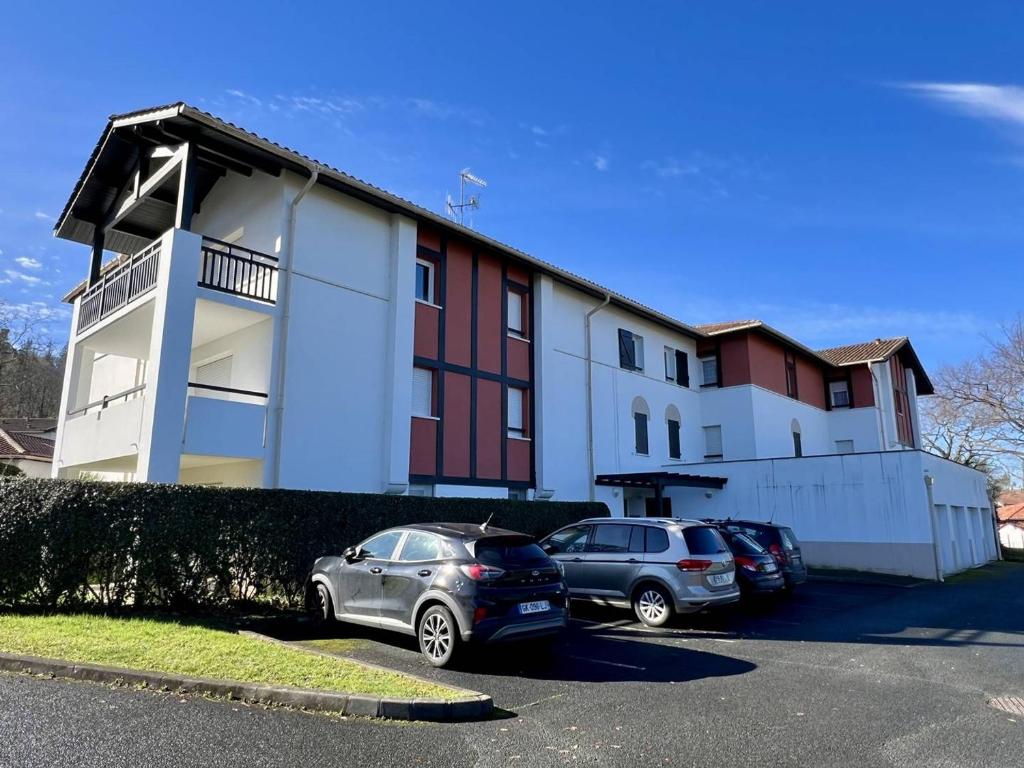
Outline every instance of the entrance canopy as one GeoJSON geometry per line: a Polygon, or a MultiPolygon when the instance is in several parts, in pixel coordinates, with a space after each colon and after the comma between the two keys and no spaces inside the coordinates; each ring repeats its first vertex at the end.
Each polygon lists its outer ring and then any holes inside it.
{"type": "Polygon", "coordinates": [[[604,474],[596,475],[595,484],[601,486],[611,486],[629,488],[647,488],[654,489],[658,494],[663,489],[669,487],[687,487],[717,489],[722,489],[727,482],[727,478],[670,472],[640,472],[636,473],[604,474]]]}

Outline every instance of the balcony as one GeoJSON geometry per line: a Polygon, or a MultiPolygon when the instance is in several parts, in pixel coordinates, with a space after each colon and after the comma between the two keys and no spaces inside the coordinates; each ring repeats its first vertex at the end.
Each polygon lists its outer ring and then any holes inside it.
{"type": "Polygon", "coordinates": [[[162,241],[159,239],[106,274],[82,295],[79,314],[78,333],[86,330],[154,288],[157,281],[160,254],[162,241]]]}
{"type": "Polygon", "coordinates": [[[134,457],[139,451],[145,388],[142,384],[86,404],[68,413],[60,454],[57,458],[62,466],[78,465],[84,468],[102,468],[101,464],[132,457],[125,466],[117,468],[134,472],[134,457]]]}
{"type": "MultiPolygon", "coordinates": [[[[211,238],[204,237],[202,241],[197,283],[204,288],[269,304],[276,303],[278,284],[278,258],[211,238]]],[[[163,239],[158,239],[141,251],[108,271],[82,295],[77,331],[81,333],[122,309],[153,289],[157,285],[163,239]]]]}
{"type": "Polygon", "coordinates": [[[276,303],[277,289],[278,258],[208,237],[203,237],[201,267],[198,284],[205,288],[272,304],[276,303]]]}

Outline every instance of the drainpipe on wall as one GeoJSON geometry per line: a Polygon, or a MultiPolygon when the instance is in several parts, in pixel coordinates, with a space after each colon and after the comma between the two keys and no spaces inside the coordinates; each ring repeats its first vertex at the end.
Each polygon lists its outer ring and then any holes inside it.
{"type": "Polygon", "coordinates": [[[933,495],[933,491],[934,477],[925,470],[924,479],[927,499],[932,541],[933,555],[936,581],[940,582],[944,582],[942,567],[941,550],[941,546],[938,535],[938,527],[935,516],[935,507],[933,495]]]}
{"type": "Polygon", "coordinates": [[[280,480],[283,416],[285,397],[286,366],[292,283],[296,216],[298,205],[318,180],[320,166],[313,164],[308,167],[310,175],[306,183],[290,202],[286,231],[284,281],[284,294],[282,300],[279,328],[278,356],[276,375],[276,395],[274,413],[275,428],[274,433],[272,487],[280,487],[280,480]]]}
{"type": "Polygon", "coordinates": [[[593,417],[592,364],[591,317],[606,307],[611,302],[611,294],[606,294],[602,303],[589,311],[585,317],[585,336],[586,352],[585,359],[587,367],[587,428],[589,476],[588,481],[590,502],[595,500],[595,484],[594,431],[593,417]]]}

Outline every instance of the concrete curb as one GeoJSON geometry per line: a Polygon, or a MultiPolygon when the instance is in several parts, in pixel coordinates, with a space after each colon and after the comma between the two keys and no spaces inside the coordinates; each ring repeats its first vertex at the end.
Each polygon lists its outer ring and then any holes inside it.
{"type": "Polygon", "coordinates": [[[119,685],[138,685],[162,691],[192,694],[204,694],[256,703],[300,708],[320,712],[332,712],[351,716],[380,717],[398,720],[413,720],[443,722],[487,719],[493,711],[493,702],[490,696],[479,694],[452,700],[430,700],[386,698],[263,684],[201,678],[193,678],[171,674],[0,653],[0,671],[51,676],[62,678],[119,685]]]}

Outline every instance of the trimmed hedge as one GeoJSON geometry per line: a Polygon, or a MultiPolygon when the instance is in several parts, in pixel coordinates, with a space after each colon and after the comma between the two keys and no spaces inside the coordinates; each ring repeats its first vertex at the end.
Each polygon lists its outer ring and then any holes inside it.
{"type": "Polygon", "coordinates": [[[577,519],[610,514],[603,503],[513,501],[502,499],[436,498],[329,492],[26,479],[0,480],[0,604],[57,607],[97,606],[181,609],[222,606],[237,601],[278,601],[290,606],[300,606],[305,579],[316,557],[337,553],[382,529],[401,524],[436,521],[481,523],[493,513],[492,525],[541,536],[577,519]]]}

